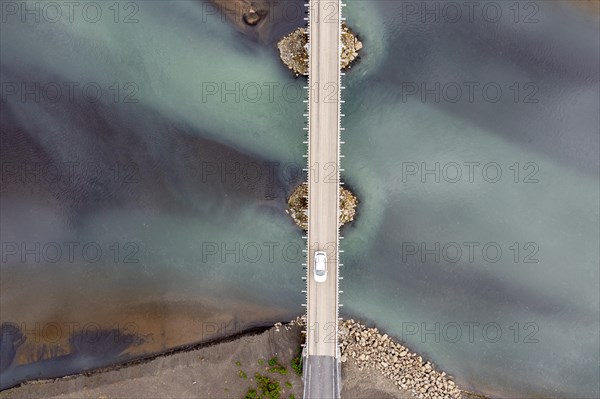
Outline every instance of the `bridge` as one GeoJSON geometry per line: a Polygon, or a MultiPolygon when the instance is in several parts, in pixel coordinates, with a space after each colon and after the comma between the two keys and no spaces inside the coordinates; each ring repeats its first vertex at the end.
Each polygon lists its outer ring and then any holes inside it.
{"type": "Polygon", "coordinates": [[[303,353],[304,367],[304,399],[340,398],[340,353],[338,344],[339,274],[339,235],[340,143],[341,123],[341,42],[342,4],[340,0],[311,0],[308,4],[309,38],[309,63],[307,127],[308,133],[308,222],[306,268],[307,272],[306,305],[306,341],[303,353]],[[314,278],[314,257],[316,251],[324,251],[327,255],[327,279],[323,282],[316,282],[314,278]]]}

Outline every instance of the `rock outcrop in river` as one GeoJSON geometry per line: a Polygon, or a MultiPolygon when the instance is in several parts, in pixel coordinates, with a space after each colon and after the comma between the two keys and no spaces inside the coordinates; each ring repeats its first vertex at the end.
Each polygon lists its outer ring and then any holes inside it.
{"type": "MultiPolygon", "coordinates": [[[[296,188],[289,198],[288,203],[289,210],[285,210],[293,219],[297,225],[306,231],[308,228],[308,217],[307,213],[308,207],[308,183],[304,183],[296,188]]],[[[340,219],[339,223],[340,227],[354,220],[358,203],[357,197],[350,191],[344,187],[340,187],[340,219]]]]}
{"type": "MultiPolygon", "coordinates": [[[[221,10],[221,18],[226,17],[232,21],[236,25],[241,26],[244,24],[251,26],[257,25],[268,14],[269,4],[269,0],[256,0],[252,1],[248,0],[209,0],[213,3],[221,10]]],[[[207,16],[213,14],[212,10],[207,8],[203,9],[207,16]]]]}
{"type": "MultiPolygon", "coordinates": [[[[281,60],[297,75],[308,75],[308,28],[301,27],[283,38],[278,44],[281,60]]],[[[346,69],[351,67],[351,63],[358,57],[358,52],[362,49],[363,44],[344,22],[342,28],[342,40],[341,68],[346,69]]]]}

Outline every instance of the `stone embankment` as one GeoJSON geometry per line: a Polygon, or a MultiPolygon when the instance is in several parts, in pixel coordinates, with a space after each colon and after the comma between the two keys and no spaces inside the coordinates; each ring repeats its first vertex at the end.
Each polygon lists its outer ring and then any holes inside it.
{"type": "MultiPolygon", "coordinates": [[[[394,341],[386,334],[381,335],[376,328],[369,328],[351,319],[340,322],[339,342],[341,347],[341,363],[352,360],[360,369],[371,368],[379,371],[386,377],[392,380],[399,390],[411,391],[416,397],[426,399],[456,399],[461,398],[461,391],[449,375],[435,369],[431,363],[402,345],[394,341]]],[[[275,326],[277,332],[281,327],[288,329],[295,325],[304,325],[305,320],[300,317],[285,326],[278,322],[275,326]]]]}
{"type": "Polygon", "coordinates": [[[381,335],[376,328],[368,328],[352,319],[343,321],[340,326],[341,361],[345,362],[352,358],[359,367],[370,367],[375,368],[394,381],[399,388],[412,391],[414,395],[421,398],[434,399],[461,398],[461,391],[446,373],[435,370],[433,365],[417,354],[412,352],[402,345],[394,341],[385,334],[381,335]]]}

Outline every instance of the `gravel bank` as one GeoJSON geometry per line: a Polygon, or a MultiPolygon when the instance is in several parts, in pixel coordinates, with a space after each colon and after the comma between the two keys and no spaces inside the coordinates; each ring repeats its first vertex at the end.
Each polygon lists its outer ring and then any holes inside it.
{"type": "MultiPolygon", "coordinates": [[[[215,343],[199,349],[159,356],[142,363],[53,380],[33,382],[0,393],[0,398],[106,399],[125,398],[176,398],[243,398],[248,390],[257,386],[254,377],[256,372],[278,380],[282,387],[282,399],[291,397],[302,398],[303,383],[300,376],[296,375],[291,367],[292,359],[297,355],[302,339],[303,320],[299,318],[288,324],[277,323],[273,328],[261,333],[251,333],[234,340],[215,343]],[[277,357],[279,363],[289,371],[285,375],[269,372],[268,359],[277,357]]],[[[437,370],[427,361],[373,328],[368,328],[353,320],[342,321],[340,342],[342,346],[342,399],[384,399],[461,398],[461,392],[449,376],[437,370]]],[[[463,399],[476,397],[462,392],[463,399]]]]}

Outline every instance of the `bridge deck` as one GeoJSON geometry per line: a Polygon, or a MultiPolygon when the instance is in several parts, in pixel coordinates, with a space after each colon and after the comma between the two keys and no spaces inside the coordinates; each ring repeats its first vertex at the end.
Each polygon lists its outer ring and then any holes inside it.
{"type": "Polygon", "coordinates": [[[308,272],[307,283],[307,342],[308,356],[337,356],[338,299],[339,188],[340,184],[339,170],[340,138],[340,62],[341,0],[310,0],[310,18],[309,98],[309,216],[307,268],[308,272]],[[328,274],[326,282],[316,283],[313,276],[314,254],[317,250],[327,252],[328,274]]]}
{"type": "Polygon", "coordinates": [[[308,169],[309,189],[307,273],[307,334],[304,364],[304,399],[331,399],[340,397],[340,365],[338,357],[338,299],[339,221],[340,153],[340,106],[341,6],[340,0],[309,0],[309,74],[308,169]],[[325,251],[327,255],[327,265],[328,273],[326,281],[318,283],[314,279],[314,251],[325,251]]]}

